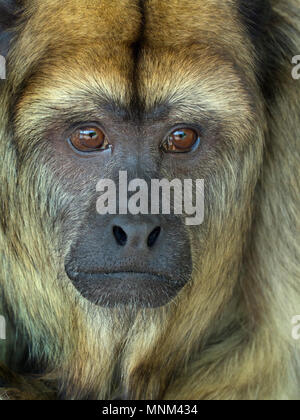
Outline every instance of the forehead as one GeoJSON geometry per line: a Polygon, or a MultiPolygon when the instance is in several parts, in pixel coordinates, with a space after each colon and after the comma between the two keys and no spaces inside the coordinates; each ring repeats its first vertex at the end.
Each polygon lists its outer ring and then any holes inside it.
{"type": "Polygon", "coordinates": [[[211,37],[216,41],[219,37],[225,42],[231,43],[233,34],[238,31],[237,19],[238,13],[238,0],[109,0],[66,0],[62,2],[58,0],[29,0],[25,1],[28,16],[32,14],[31,26],[42,31],[53,31],[53,36],[58,37],[62,34],[69,35],[68,38],[78,39],[111,40],[127,43],[136,41],[142,37],[152,46],[165,45],[183,45],[194,41],[198,42],[201,36],[211,37]]]}
{"type": "Polygon", "coordinates": [[[28,4],[27,14],[30,18],[19,44],[21,55],[31,51],[27,56],[34,58],[37,71],[35,81],[31,86],[31,96],[37,95],[48,100],[70,100],[75,92],[97,93],[102,97],[110,98],[112,102],[128,106],[137,98],[149,109],[162,102],[166,102],[180,105],[183,97],[187,100],[201,92],[202,100],[209,107],[210,98],[214,100],[215,105],[222,109],[226,106],[224,98],[234,94],[239,95],[243,68],[249,68],[248,42],[241,23],[235,1],[231,0],[143,0],[67,0],[63,2],[59,0],[30,0],[28,4]]]}

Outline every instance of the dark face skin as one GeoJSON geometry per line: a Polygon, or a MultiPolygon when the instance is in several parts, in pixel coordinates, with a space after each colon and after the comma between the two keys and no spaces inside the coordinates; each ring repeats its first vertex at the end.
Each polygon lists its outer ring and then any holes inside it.
{"type": "MultiPolygon", "coordinates": [[[[69,253],[65,261],[65,270],[77,290],[87,299],[97,305],[109,307],[132,304],[136,307],[158,307],[169,303],[190,279],[192,270],[192,263],[190,243],[183,216],[161,214],[157,215],[99,215],[96,210],[96,200],[100,193],[96,193],[96,185],[100,178],[108,178],[114,181],[118,188],[119,171],[127,171],[129,181],[135,178],[145,179],[148,183],[151,179],[161,179],[167,177],[162,171],[162,163],[163,159],[178,160],[179,165],[188,166],[196,151],[199,133],[196,128],[181,126],[168,127],[164,124],[147,124],[142,130],[132,123],[123,123],[118,133],[117,125],[100,126],[93,123],[81,125],[73,130],[64,142],[60,142],[62,164],[80,167],[80,182],[85,191],[89,190],[88,208],[85,208],[78,236],[73,242],[69,253]],[[153,141],[153,133],[156,133],[157,141],[153,141]]],[[[68,188],[75,191],[78,187],[76,177],[68,181],[68,188]]],[[[184,178],[183,174],[177,173],[178,178],[184,178]]]]}

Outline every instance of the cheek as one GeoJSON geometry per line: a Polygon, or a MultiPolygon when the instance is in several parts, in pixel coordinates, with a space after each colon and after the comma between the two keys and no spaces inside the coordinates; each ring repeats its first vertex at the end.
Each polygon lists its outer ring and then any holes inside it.
{"type": "Polygon", "coordinates": [[[86,155],[79,154],[71,148],[66,139],[52,137],[48,142],[47,147],[49,151],[49,164],[51,171],[58,182],[68,193],[76,195],[76,196],[89,194],[91,195],[96,192],[96,186],[99,181],[108,171],[109,164],[112,158],[111,152],[110,150],[106,150],[90,155],[86,155]]]}

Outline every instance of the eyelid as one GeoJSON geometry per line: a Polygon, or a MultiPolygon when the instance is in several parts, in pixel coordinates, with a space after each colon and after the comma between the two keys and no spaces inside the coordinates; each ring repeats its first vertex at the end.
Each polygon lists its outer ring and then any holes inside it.
{"type": "Polygon", "coordinates": [[[69,127],[64,131],[64,137],[67,138],[71,137],[71,136],[76,130],[80,129],[84,130],[89,128],[98,129],[102,130],[105,135],[106,136],[107,136],[106,129],[98,122],[94,121],[90,121],[86,122],[87,121],[83,121],[81,122],[77,122],[71,123],[69,127]]]}

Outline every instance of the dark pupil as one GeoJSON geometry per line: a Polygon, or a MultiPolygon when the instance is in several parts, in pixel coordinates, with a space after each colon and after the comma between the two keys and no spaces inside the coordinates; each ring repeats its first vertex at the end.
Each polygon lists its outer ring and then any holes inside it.
{"type": "Polygon", "coordinates": [[[95,131],[91,131],[86,134],[91,138],[91,139],[97,137],[97,133],[95,131]]]}

